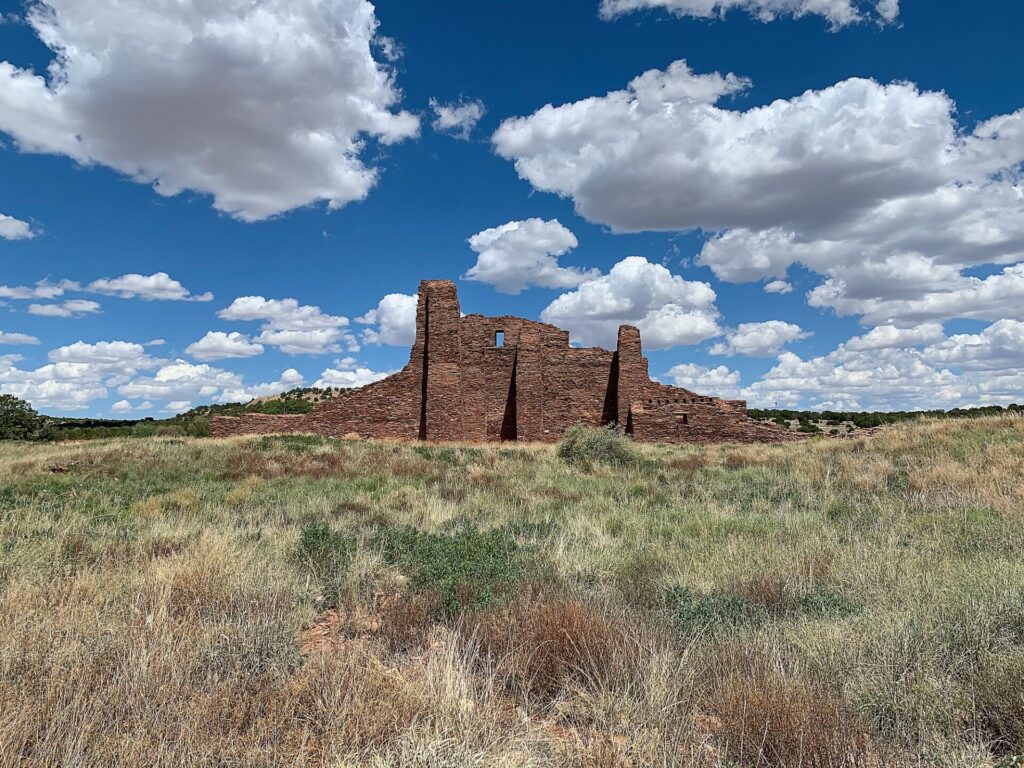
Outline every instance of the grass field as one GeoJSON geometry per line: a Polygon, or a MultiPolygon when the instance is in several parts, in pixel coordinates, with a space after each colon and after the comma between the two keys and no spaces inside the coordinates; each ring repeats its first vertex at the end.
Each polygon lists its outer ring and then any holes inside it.
{"type": "Polygon", "coordinates": [[[757,766],[1018,766],[1024,747],[1024,417],[900,424],[875,436],[768,447],[640,448],[620,464],[567,464],[553,448],[417,446],[295,437],[236,439],[124,439],[75,444],[0,444],[0,765],[7,766],[757,766]]]}

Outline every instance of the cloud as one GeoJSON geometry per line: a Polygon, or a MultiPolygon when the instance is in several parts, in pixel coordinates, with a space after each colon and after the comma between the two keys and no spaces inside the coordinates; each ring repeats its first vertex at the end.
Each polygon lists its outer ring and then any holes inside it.
{"type": "Polygon", "coordinates": [[[893,326],[879,326],[872,329],[866,334],[849,340],[845,345],[846,349],[853,351],[868,351],[911,347],[934,343],[945,338],[943,328],[940,323],[927,323],[919,326],[908,328],[900,328],[893,326]]]}
{"type": "Polygon", "coordinates": [[[716,294],[707,283],[686,280],[661,265],[651,263],[642,257],[632,256],[617,262],[608,274],[587,280],[574,291],[560,295],[540,313],[543,320],[569,330],[572,339],[584,344],[615,348],[618,327],[623,324],[635,325],[640,329],[646,349],[663,349],[682,344],[695,344],[721,334],[715,302],[716,294]]]}
{"type": "Polygon", "coordinates": [[[17,356],[0,356],[0,392],[13,395],[29,402],[38,409],[80,410],[86,408],[92,401],[106,396],[108,392],[101,380],[89,374],[88,366],[76,365],[45,365],[32,371],[17,368],[17,356]]]}
{"type": "Polygon", "coordinates": [[[25,399],[38,408],[53,408],[61,410],[82,410],[94,400],[107,396],[109,387],[124,383],[140,371],[155,367],[159,363],[147,356],[142,345],[121,341],[103,341],[92,344],[79,341],[50,351],[48,355],[49,363],[33,370],[17,368],[17,356],[0,356],[0,391],[25,399]]]}
{"type": "Polygon", "coordinates": [[[67,300],[60,304],[30,304],[27,309],[29,314],[41,316],[64,318],[78,318],[90,314],[95,314],[101,312],[101,306],[96,302],[88,300],[67,300]]]}
{"type": "Polygon", "coordinates": [[[123,341],[79,342],[51,350],[48,355],[49,363],[34,370],[19,369],[17,355],[0,356],[0,390],[24,398],[38,407],[80,411],[97,399],[106,397],[113,387],[123,399],[111,406],[112,411],[119,413],[152,408],[151,400],[167,403],[165,410],[176,412],[189,409],[195,401],[222,402],[247,401],[255,397],[272,395],[303,385],[303,376],[294,369],[284,370],[278,381],[248,385],[239,374],[205,364],[160,360],[147,356],[144,345],[123,341]],[[133,406],[131,400],[145,400],[137,406],[133,406]],[[151,370],[153,375],[139,375],[151,370]]]}
{"type": "Polygon", "coordinates": [[[225,390],[237,390],[243,388],[242,377],[238,374],[204,364],[192,364],[182,360],[178,360],[161,366],[152,377],[140,377],[119,386],[117,392],[124,397],[131,399],[139,398],[154,399],[169,402],[191,401],[195,399],[214,399],[225,390]]]}
{"type": "MultiPolygon", "coordinates": [[[[1024,367],[1024,322],[1005,318],[993,324],[977,334],[960,334],[938,341],[924,350],[923,356],[935,365],[950,365],[964,370],[992,372],[1003,375],[1018,376],[1024,367]]],[[[1024,388],[1020,388],[1016,394],[1024,396],[1024,388]]]]}
{"type": "Polygon", "coordinates": [[[92,343],[79,341],[72,344],[56,348],[48,353],[48,359],[56,365],[88,366],[80,369],[81,376],[103,378],[110,386],[134,376],[139,371],[156,367],[160,363],[147,355],[143,346],[137,343],[120,341],[103,341],[92,343]]]}
{"type": "Polygon", "coordinates": [[[714,345],[710,350],[710,354],[727,356],[742,355],[756,357],[769,357],[777,355],[785,344],[810,337],[812,333],[803,331],[799,325],[777,320],[763,322],[739,324],[738,329],[727,331],[725,341],[714,345]]]}
{"type": "Polygon", "coordinates": [[[789,283],[783,280],[775,280],[767,283],[764,287],[764,292],[771,294],[787,294],[793,292],[793,286],[789,283]]]}
{"type": "Polygon", "coordinates": [[[827,355],[804,360],[789,351],[781,354],[777,364],[759,381],[744,389],[742,394],[758,407],[794,407],[805,406],[825,408],[841,402],[847,409],[868,410],[924,409],[955,406],[962,403],[965,392],[964,382],[953,371],[932,367],[918,351],[901,349],[873,350],[869,352],[850,350],[841,345],[838,349],[827,355]]]}
{"type": "Polygon", "coordinates": [[[1007,319],[994,323],[978,333],[944,337],[940,324],[927,324],[914,328],[878,327],[841,345],[826,355],[804,359],[791,352],[781,352],[777,363],[760,380],[742,388],[739,373],[722,366],[710,369],[694,364],[677,365],[665,375],[672,383],[706,394],[747,399],[753,407],[783,407],[840,410],[919,410],[1020,402],[1024,384],[1024,322],[1007,319]]]}
{"type": "Polygon", "coordinates": [[[39,339],[34,336],[27,334],[15,332],[6,332],[0,331],[0,344],[13,345],[36,345],[40,344],[39,339]]]}
{"type": "Polygon", "coordinates": [[[370,310],[355,321],[361,324],[376,326],[362,330],[362,338],[366,343],[399,346],[411,346],[415,340],[416,327],[417,295],[389,294],[382,298],[375,309],[370,310]]]}
{"type": "Polygon", "coordinates": [[[965,276],[957,268],[937,266],[931,259],[924,259],[918,263],[922,280],[915,292],[910,262],[918,260],[908,258],[894,264],[894,282],[887,286],[881,284],[886,270],[875,271],[872,265],[862,265],[855,270],[835,270],[840,273],[851,272],[849,278],[830,278],[808,294],[808,303],[813,306],[833,308],[839,315],[858,315],[868,324],[892,323],[905,325],[943,319],[964,318],[994,321],[1005,317],[1024,318],[1024,263],[1005,268],[999,273],[983,278],[965,276]],[[871,285],[877,285],[871,293],[883,295],[865,295],[868,291],[850,282],[854,278],[872,277],[871,285]],[[884,295],[901,288],[902,292],[896,295],[884,295]]]}
{"type": "Polygon", "coordinates": [[[213,294],[208,292],[194,296],[178,281],[172,278],[166,272],[158,272],[148,276],[133,273],[123,275],[117,278],[106,278],[95,280],[85,289],[89,292],[117,296],[124,299],[139,298],[143,300],[195,301],[204,302],[210,301],[214,298],[213,294]]]}
{"type": "Polygon", "coordinates": [[[708,368],[695,364],[690,363],[676,365],[669,370],[666,375],[672,384],[692,391],[699,394],[730,399],[736,399],[739,395],[740,373],[729,369],[725,366],[720,366],[713,368],[708,368]]]}
{"type": "Polygon", "coordinates": [[[882,23],[892,23],[899,15],[899,0],[879,0],[869,3],[863,3],[858,0],[602,0],[600,7],[601,17],[609,19],[631,12],[655,8],[661,8],[675,15],[702,18],[724,17],[730,10],[742,10],[764,22],[769,22],[780,16],[790,16],[797,18],[810,14],[823,16],[835,29],[870,18],[882,23]]]}
{"type": "Polygon", "coordinates": [[[246,358],[262,354],[264,350],[263,346],[253,342],[245,335],[237,332],[228,333],[211,331],[198,341],[193,343],[186,348],[186,353],[199,361],[210,361],[229,358],[246,358]]]}
{"type": "Polygon", "coordinates": [[[57,283],[53,283],[46,279],[39,281],[33,286],[8,286],[0,285],[0,299],[28,300],[33,299],[54,299],[62,296],[68,291],[80,291],[80,285],[76,282],[68,280],[63,280],[57,283]]]}
{"type": "Polygon", "coordinates": [[[314,387],[321,388],[359,388],[387,377],[392,372],[375,372],[364,366],[360,366],[354,358],[348,357],[336,361],[333,368],[325,369],[318,380],[314,383],[314,387]]]}
{"type": "Polygon", "coordinates": [[[464,278],[492,285],[500,292],[514,295],[531,286],[550,288],[574,287],[585,281],[600,276],[599,271],[560,267],[557,258],[577,247],[578,242],[574,234],[557,220],[545,221],[537,217],[522,221],[512,221],[500,226],[482,231],[469,238],[469,245],[478,255],[477,263],[466,273],[464,278]]]}
{"type": "Polygon", "coordinates": [[[261,296],[246,296],[237,298],[226,308],[218,312],[217,316],[225,320],[248,321],[262,320],[261,334],[252,340],[260,344],[276,347],[288,354],[322,354],[340,351],[343,342],[350,351],[358,351],[358,343],[352,333],[346,330],[349,325],[349,318],[324,314],[318,306],[300,305],[296,299],[267,299],[261,296]]]}
{"type": "Polygon", "coordinates": [[[102,163],[154,188],[160,195],[174,195],[186,189],[212,195],[214,208],[248,222],[323,200],[333,209],[365,198],[378,179],[379,170],[363,162],[368,137],[386,145],[417,136],[420,122],[414,115],[393,109],[401,97],[391,70],[373,58],[375,44],[386,54],[395,47],[378,36],[374,6],[367,0],[257,0],[245,3],[154,3],[143,0],[50,0],[30,6],[26,21],[55,57],[45,77],[0,61],[0,129],[13,137],[22,150],[66,155],[82,163],[102,163]]]}
{"type": "Polygon", "coordinates": [[[302,386],[305,378],[294,368],[290,368],[282,372],[279,381],[224,390],[215,398],[220,402],[224,403],[231,402],[247,402],[255,398],[272,396],[302,386]]]}
{"type": "Polygon", "coordinates": [[[484,104],[478,100],[465,101],[449,104],[441,103],[431,97],[429,104],[435,115],[432,125],[435,131],[450,134],[462,140],[468,140],[473,130],[486,111],[484,104]]]}
{"type": "Polygon", "coordinates": [[[493,137],[494,146],[534,188],[571,198],[580,214],[617,232],[702,230],[712,234],[697,260],[726,282],[783,281],[791,265],[801,264],[826,278],[811,294],[812,305],[861,317],[866,324],[916,325],[923,321],[959,317],[998,319],[983,307],[987,294],[1017,300],[1015,264],[1024,261],[1024,187],[1021,182],[1024,153],[1024,110],[995,117],[967,130],[957,122],[955,105],[946,94],[922,91],[910,82],[885,84],[857,78],[746,110],[729,108],[722,101],[749,88],[749,81],[732,74],[696,74],[681,60],[664,71],[652,70],[633,80],[626,89],[556,107],[547,105],[530,116],[505,120],[493,137]],[[966,271],[986,264],[1006,267],[1007,273],[984,280],[966,271]]]}
{"type": "Polygon", "coordinates": [[[20,240],[33,238],[36,234],[27,222],[18,219],[4,214],[0,214],[0,237],[9,240],[20,240]]]}

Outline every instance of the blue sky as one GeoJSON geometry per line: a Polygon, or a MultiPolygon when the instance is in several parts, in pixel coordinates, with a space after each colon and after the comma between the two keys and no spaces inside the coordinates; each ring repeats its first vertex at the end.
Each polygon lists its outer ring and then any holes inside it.
{"type": "Polygon", "coordinates": [[[654,376],[707,394],[747,398],[752,405],[884,409],[1024,402],[1024,112],[1019,48],[1024,12],[1020,0],[991,0],[978,7],[922,0],[591,0],[477,3],[325,0],[155,4],[141,0],[60,0],[29,4],[0,0],[0,387],[53,414],[159,416],[205,402],[243,399],[297,385],[361,385],[405,364],[414,295],[422,278],[456,279],[464,311],[541,318],[568,328],[578,343],[607,345],[620,322],[640,325],[654,376]]]}

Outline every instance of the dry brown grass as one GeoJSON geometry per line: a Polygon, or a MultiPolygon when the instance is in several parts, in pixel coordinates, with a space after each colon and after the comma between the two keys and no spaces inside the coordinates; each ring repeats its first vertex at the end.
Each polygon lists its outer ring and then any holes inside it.
{"type": "Polygon", "coordinates": [[[709,702],[711,718],[707,721],[724,752],[739,765],[772,768],[790,768],[797,765],[812,768],[858,768],[876,764],[868,754],[868,726],[854,714],[840,695],[826,686],[806,678],[786,673],[761,655],[734,651],[723,658],[720,678],[716,681],[709,702]]]}
{"type": "Polygon", "coordinates": [[[616,673],[627,638],[622,628],[593,608],[574,601],[542,594],[527,596],[502,609],[492,611],[474,620],[471,631],[479,642],[481,651],[500,673],[506,675],[511,690],[543,705],[551,704],[572,684],[591,685],[616,673]]]}

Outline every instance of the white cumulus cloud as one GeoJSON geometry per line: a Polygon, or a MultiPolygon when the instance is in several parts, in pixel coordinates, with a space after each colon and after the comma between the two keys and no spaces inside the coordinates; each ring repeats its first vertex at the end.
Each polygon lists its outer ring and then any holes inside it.
{"type": "Polygon", "coordinates": [[[257,397],[266,397],[278,394],[302,386],[305,378],[293,367],[283,371],[278,381],[235,388],[226,388],[215,398],[220,402],[247,402],[257,397]]]}
{"type": "Polygon", "coordinates": [[[687,280],[670,272],[666,267],[653,263],[635,255],[618,262],[608,274],[586,280],[576,290],[560,295],[540,313],[543,320],[569,330],[572,339],[584,344],[615,348],[618,327],[623,324],[635,325],[640,329],[646,349],[663,349],[682,344],[695,344],[721,334],[714,290],[707,283],[687,280]]]}
{"type": "Polygon", "coordinates": [[[948,408],[963,404],[968,384],[952,370],[932,366],[918,350],[894,349],[863,351],[850,350],[841,345],[828,355],[806,359],[790,352],[783,352],[776,365],[757,382],[743,390],[742,394],[756,407],[800,407],[827,408],[842,403],[847,409],[874,410],[948,408]]]}
{"type": "Polygon", "coordinates": [[[370,310],[355,321],[361,324],[375,326],[363,330],[361,336],[366,343],[399,346],[411,346],[415,340],[418,296],[394,293],[384,296],[375,308],[370,310]]]}
{"type": "Polygon", "coordinates": [[[469,238],[469,245],[478,255],[477,263],[465,274],[466,279],[487,283],[503,293],[517,294],[527,287],[565,288],[572,287],[601,275],[597,270],[584,270],[559,266],[558,258],[579,245],[574,234],[557,220],[547,221],[537,218],[521,221],[514,221],[477,233],[469,238]]]}
{"type": "Polygon", "coordinates": [[[147,276],[133,273],[114,278],[104,278],[96,280],[89,284],[85,290],[89,292],[116,296],[127,299],[139,297],[143,300],[162,300],[177,301],[181,300],[205,302],[213,300],[213,294],[208,292],[194,295],[179,282],[164,272],[158,272],[147,276]]]}
{"type": "Polygon", "coordinates": [[[449,104],[442,103],[432,98],[429,103],[435,115],[432,125],[435,131],[450,134],[460,139],[468,140],[473,130],[486,111],[484,104],[480,100],[461,101],[449,104]]]}
{"type": "Polygon", "coordinates": [[[926,323],[915,327],[903,328],[892,326],[880,326],[873,328],[867,333],[861,336],[850,339],[845,345],[846,349],[854,351],[866,351],[912,347],[935,343],[945,338],[942,323],[926,323]]]}
{"type": "Polygon", "coordinates": [[[771,294],[787,294],[793,292],[793,286],[789,283],[783,280],[774,280],[767,283],[764,287],[764,292],[771,294]]]}
{"type": "Polygon", "coordinates": [[[118,387],[118,393],[126,398],[132,399],[139,398],[154,399],[172,403],[190,401],[197,399],[214,399],[225,390],[243,389],[243,378],[238,374],[204,364],[194,364],[179,360],[161,366],[152,376],[137,378],[118,387]]]}
{"type": "Polygon", "coordinates": [[[780,289],[790,266],[799,263],[826,278],[809,296],[812,305],[862,317],[867,325],[904,325],[960,317],[995,320],[1007,305],[1020,301],[1018,263],[1024,261],[1024,187],[1021,182],[1024,157],[1024,110],[995,117],[967,130],[958,122],[955,105],[946,94],[923,91],[910,82],[884,84],[856,77],[822,89],[746,109],[730,108],[724,99],[748,89],[749,81],[731,74],[696,74],[681,60],[664,71],[652,70],[634,79],[626,89],[560,106],[545,106],[530,116],[506,120],[492,137],[495,146],[535,188],[571,198],[580,214],[620,232],[702,230],[711,234],[698,259],[722,280],[737,282],[768,280],[780,289]],[[1000,266],[1006,271],[983,279],[966,271],[984,265],[1000,266]]]}
{"type": "Polygon", "coordinates": [[[36,234],[32,229],[29,223],[5,214],[0,214],[0,237],[9,240],[21,240],[33,238],[36,234]]]}
{"type": "Polygon", "coordinates": [[[358,388],[390,376],[390,372],[376,372],[359,364],[352,356],[335,361],[334,367],[325,369],[318,380],[313,385],[319,388],[358,388]]]}
{"type": "Polygon", "coordinates": [[[60,303],[44,304],[35,303],[28,305],[27,310],[29,314],[41,316],[65,318],[78,318],[90,314],[95,314],[101,312],[101,306],[96,302],[88,300],[74,299],[60,303]]]}
{"type": "Polygon", "coordinates": [[[15,345],[37,345],[41,343],[37,337],[27,334],[16,332],[6,332],[0,331],[0,344],[15,345]]]}
{"type": "Polygon", "coordinates": [[[253,342],[245,335],[237,332],[228,333],[210,331],[203,338],[193,343],[186,348],[185,352],[197,360],[210,361],[229,358],[246,358],[262,354],[264,350],[263,346],[253,342]]]}
{"type": "Polygon", "coordinates": [[[688,363],[677,365],[671,368],[666,375],[671,384],[687,389],[701,395],[733,399],[738,398],[741,377],[738,371],[731,370],[724,366],[709,368],[697,364],[688,363]]]}
{"type": "MultiPolygon", "coordinates": [[[[1011,319],[1004,319],[992,324],[977,334],[958,334],[937,342],[924,350],[924,357],[934,364],[954,366],[965,370],[988,371],[1015,376],[1019,376],[1024,367],[1024,322],[1011,319]]],[[[1024,401],[1024,388],[1019,393],[1024,401]]]]}
{"type": "Polygon", "coordinates": [[[348,329],[349,321],[347,317],[324,314],[318,306],[302,305],[294,298],[278,299],[267,299],[261,296],[246,296],[237,298],[226,308],[216,314],[224,320],[247,321],[263,320],[260,334],[253,341],[263,345],[276,347],[287,354],[322,354],[340,351],[342,343],[351,351],[358,351],[358,342],[348,329]]]}
{"type": "Polygon", "coordinates": [[[736,329],[727,331],[725,340],[711,347],[710,354],[730,356],[739,355],[757,357],[768,357],[777,355],[785,344],[807,338],[813,334],[803,330],[799,325],[777,320],[740,324],[736,329]]]}
{"type": "Polygon", "coordinates": [[[80,162],[105,164],[167,196],[189,189],[212,195],[215,208],[243,220],[258,220],[321,200],[335,208],[366,197],[380,173],[364,161],[367,137],[386,145],[418,135],[419,119],[394,107],[401,97],[390,68],[374,59],[374,48],[394,50],[378,36],[374,6],[367,0],[271,0],[155,3],[144,0],[46,0],[30,6],[25,20],[55,57],[45,76],[0,61],[0,130],[11,135],[22,150],[67,155],[80,162]]]}
{"type": "Polygon", "coordinates": [[[141,371],[155,367],[159,363],[146,355],[142,345],[121,341],[89,343],[81,341],[51,350],[48,354],[49,363],[34,369],[22,369],[18,367],[18,357],[10,355],[0,357],[0,392],[12,394],[28,401],[38,408],[50,408],[62,410],[80,410],[88,407],[92,401],[108,396],[108,387],[116,386],[127,381],[141,371]]]}
{"type": "Polygon", "coordinates": [[[12,286],[0,285],[0,299],[28,300],[33,299],[54,299],[62,296],[67,292],[80,290],[80,286],[76,281],[64,280],[55,283],[44,278],[32,286],[12,286]]]}

